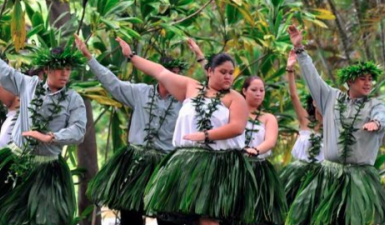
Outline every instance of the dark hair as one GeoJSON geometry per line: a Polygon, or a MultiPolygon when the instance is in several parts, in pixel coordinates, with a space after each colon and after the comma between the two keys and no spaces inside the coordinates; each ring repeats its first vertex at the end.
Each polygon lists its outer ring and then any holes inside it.
{"type": "Polygon", "coordinates": [[[313,99],[311,95],[309,95],[311,94],[307,95],[305,100],[306,102],[306,110],[309,116],[309,117],[314,118],[315,118],[316,113],[316,109],[313,104],[313,99]]]}
{"type": "Polygon", "coordinates": [[[217,67],[228,61],[230,61],[235,67],[235,63],[232,57],[229,55],[225,53],[221,53],[214,55],[211,57],[209,57],[207,64],[205,66],[205,70],[208,70],[210,68],[213,70],[217,67]]]}
{"type": "Polygon", "coordinates": [[[244,98],[246,96],[243,93],[243,89],[247,90],[251,84],[253,82],[251,81],[257,80],[261,80],[264,85],[264,82],[261,77],[254,75],[256,76],[250,76],[247,78],[245,80],[242,87],[241,93],[244,98]]]}
{"type": "MultiPolygon", "coordinates": [[[[162,65],[166,65],[175,60],[171,57],[167,56],[162,56],[159,61],[160,64],[162,65]]],[[[173,69],[171,68],[166,68],[169,69],[173,69]]]]}
{"type": "Polygon", "coordinates": [[[54,47],[56,48],[52,48],[50,51],[51,54],[54,55],[59,55],[63,53],[64,51],[65,50],[61,47],[54,47]]]}

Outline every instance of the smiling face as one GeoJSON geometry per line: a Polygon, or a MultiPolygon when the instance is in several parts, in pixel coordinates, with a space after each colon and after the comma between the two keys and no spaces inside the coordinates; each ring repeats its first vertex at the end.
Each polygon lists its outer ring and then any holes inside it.
{"type": "Polygon", "coordinates": [[[62,88],[68,83],[71,71],[71,69],[69,66],[61,69],[50,69],[46,70],[47,76],[48,77],[47,82],[48,85],[52,91],[56,91],[61,89],[62,88]]]}
{"type": "Polygon", "coordinates": [[[242,89],[242,92],[245,97],[247,103],[249,107],[256,108],[258,108],[262,103],[264,99],[265,95],[265,89],[264,84],[262,80],[258,78],[255,78],[250,81],[250,84],[242,89]]]}
{"type": "Polygon", "coordinates": [[[349,87],[349,93],[350,97],[354,98],[358,98],[368,96],[372,90],[373,84],[373,79],[371,75],[369,74],[365,74],[361,76],[360,76],[353,81],[348,81],[349,87]]]}

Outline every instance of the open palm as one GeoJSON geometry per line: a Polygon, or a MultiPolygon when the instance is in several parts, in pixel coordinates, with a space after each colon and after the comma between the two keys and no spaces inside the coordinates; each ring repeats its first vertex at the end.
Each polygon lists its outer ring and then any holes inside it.
{"type": "Polygon", "coordinates": [[[294,66],[296,62],[296,54],[294,50],[291,50],[289,54],[288,60],[287,63],[287,67],[288,69],[292,69],[294,66]]]}

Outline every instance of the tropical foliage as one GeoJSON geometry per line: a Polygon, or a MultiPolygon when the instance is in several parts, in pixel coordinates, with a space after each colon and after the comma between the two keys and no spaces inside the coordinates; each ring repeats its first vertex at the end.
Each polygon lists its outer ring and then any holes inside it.
{"type": "MultiPolygon", "coordinates": [[[[31,66],[32,56],[39,46],[54,47],[64,45],[70,41],[73,33],[78,32],[85,39],[95,58],[102,64],[106,66],[121,79],[137,83],[141,82],[152,83],[152,79],[134,69],[122,55],[115,39],[118,36],[131,43],[138,54],[157,62],[164,55],[186,60],[189,64],[189,68],[184,74],[204,81],[205,74],[186,44],[187,37],[194,38],[206,55],[226,51],[235,57],[237,64],[234,88],[239,90],[244,79],[251,75],[258,75],[264,79],[267,89],[265,100],[263,104],[264,109],[277,116],[280,128],[280,140],[276,148],[273,161],[278,168],[290,162],[290,151],[296,137],[297,125],[287,89],[284,75],[288,50],[292,48],[287,31],[288,25],[295,24],[303,29],[307,41],[306,46],[322,76],[331,84],[337,86],[335,72],[339,68],[352,62],[356,59],[372,60],[385,67],[385,55],[383,18],[385,6],[381,1],[334,0],[199,0],[73,0],[59,3],[67,5],[70,10],[54,16],[55,5],[47,5],[45,1],[29,0],[0,0],[0,57],[8,59],[14,67],[25,70],[31,66]],[[356,10],[352,15],[351,6],[356,10]]],[[[98,156],[100,165],[111,156],[110,149],[118,149],[126,144],[131,110],[113,99],[99,83],[88,69],[74,70],[71,87],[80,93],[84,98],[92,101],[93,112],[97,115],[93,121],[98,142],[98,156]]],[[[69,147],[66,152],[66,157],[75,167],[80,159],[75,157],[76,148],[69,147]]],[[[304,84],[299,79],[298,84],[299,93],[303,98],[307,92],[304,84]]],[[[384,99],[381,87],[384,82],[379,82],[375,93],[384,99]]],[[[80,176],[89,168],[79,168],[73,172],[80,176]]],[[[93,210],[87,209],[78,220],[83,219],[93,210]]],[[[385,160],[381,156],[378,166],[385,160]]],[[[379,81],[385,80],[380,76],[379,81]]]]}

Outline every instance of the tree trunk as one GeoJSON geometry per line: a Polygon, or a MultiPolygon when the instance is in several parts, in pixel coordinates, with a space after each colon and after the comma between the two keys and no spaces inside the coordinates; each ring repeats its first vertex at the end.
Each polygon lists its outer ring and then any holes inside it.
{"type": "Polygon", "coordinates": [[[349,42],[349,41],[348,37],[342,24],[340,16],[337,10],[333,1],[334,0],[328,0],[328,2],[332,11],[336,18],[336,23],[341,40],[346,59],[349,63],[349,65],[351,61],[350,57],[349,42]]]}
{"type": "Polygon", "coordinates": [[[50,7],[49,17],[50,21],[50,24],[55,26],[55,28],[59,28],[67,22],[71,18],[69,13],[67,14],[54,24],[54,23],[61,14],[65,12],[70,12],[70,8],[68,2],[60,0],[46,0],[46,3],[48,8],[50,7]]]}
{"type": "Polygon", "coordinates": [[[359,25],[359,32],[361,36],[360,39],[362,39],[364,47],[365,54],[366,56],[366,60],[372,60],[372,58],[369,47],[368,41],[367,39],[369,35],[365,30],[363,26],[363,20],[361,11],[361,6],[359,1],[358,0],[354,0],[354,4],[357,18],[359,25]]]}
{"type": "MultiPolygon", "coordinates": [[[[97,148],[95,131],[91,101],[85,97],[84,100],[87,112],[87,128],[83,143],[78,146],[77,152],[78,164],[78,168],[85,168],[86,170],[84,176],[80,177],[78,195],[78,200],[79,216],[88,207],[93,205],[87,197],[85,193],[89,182],[95,175],[98,171],[97,154],[97,148]]],[[[95,219],[92,213],[86,217],[88,218],[80,221],[80,225],[101,225],[100,209],[98,208],[96,212],[97,217],[95,219]],[[95,222],[92,221],[95,220],[95,222]]]]}

